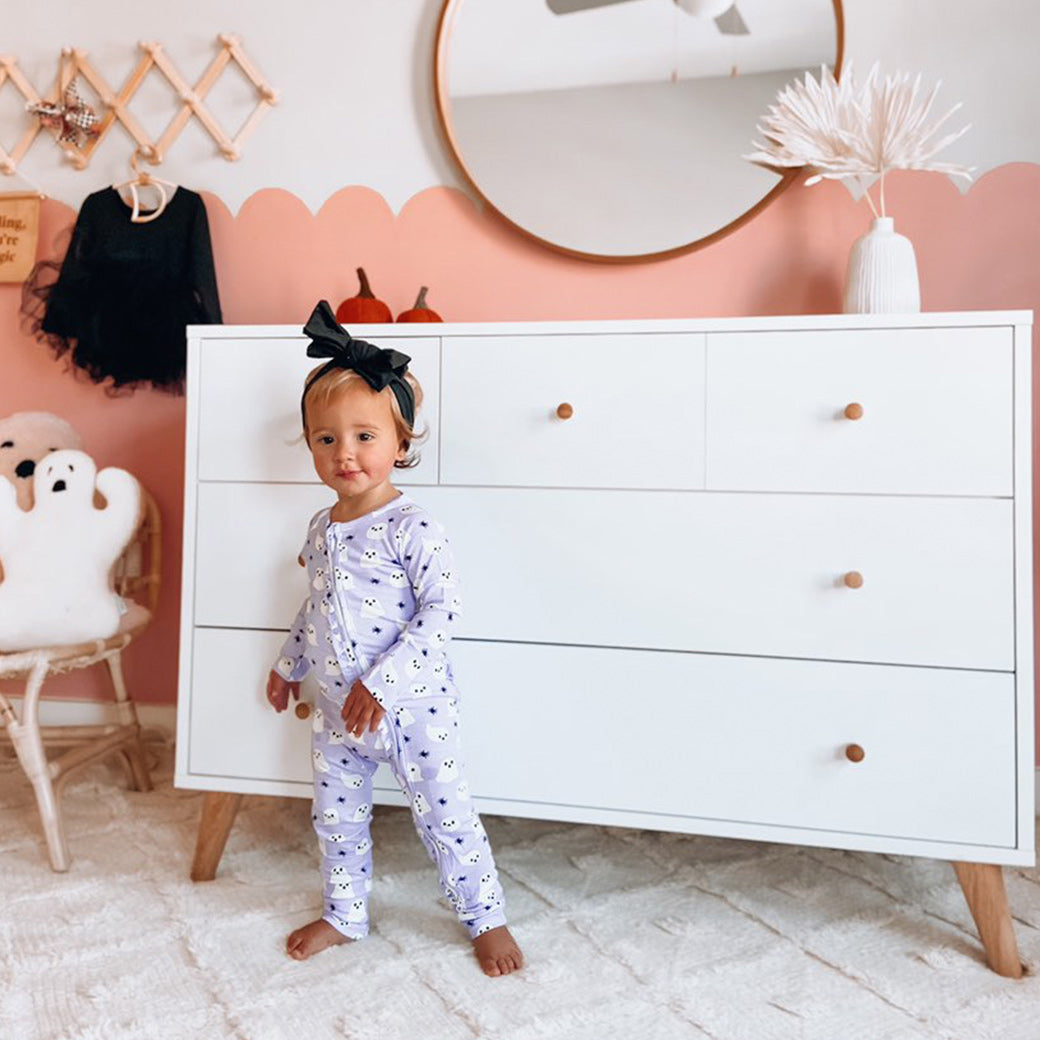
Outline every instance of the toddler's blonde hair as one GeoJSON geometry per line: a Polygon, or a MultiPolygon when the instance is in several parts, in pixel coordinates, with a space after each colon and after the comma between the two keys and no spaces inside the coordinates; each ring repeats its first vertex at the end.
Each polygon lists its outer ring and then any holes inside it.
{"type": "MultiPolygon", "coordinates": [[[[395,431],[407,454],[405,458],[394,462],[395,468],[411,468],[419,463],[419,454],[412,448],[425,441],[429,433],[428,428],[417,431],[405,421],[395,393],[388,387],[381,391],[375,391],[360,374],[352,369],[334,368],[313,383],[306,391],[302,404],[304,419],[303,437],[309,442],[309,434],[306,417],[309,405],[326,405],[353,386],[359,384],[374,393],[388,394],[395,425],[395,431]]],[[[404,377],[412,389],[416,417],[422,404],[423,396],[422,387],[409,370],[404,377]]],[[[314,377],[323,366],[318,366],[307,375],[308,381],[314,377]]]]}

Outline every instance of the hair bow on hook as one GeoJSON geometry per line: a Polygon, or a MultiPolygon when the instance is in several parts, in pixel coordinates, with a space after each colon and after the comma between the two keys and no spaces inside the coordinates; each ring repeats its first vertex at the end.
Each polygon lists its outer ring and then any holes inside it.
{"type": "Polygon", "coordinates": [[[71,142],[78,147],[82,145],[81,138],[96,137],[99,133],[100,119],[79,93],[77,81],[74,77],[68,84],[60,102],[40,101],[26,104],[27,111],[38,116],[42,125],[59,131],[58,141],[62,143],[71,142]]]}
{"type": "Polygon", "coordinates": [[[304,398],[314,382],[335,368],[350,369],[357,372],[377,392],[389,386],[397,399],[404,419],[410,427],[414,422],[414,393],[405,378],[411,357],[392,349],[378,347],[371,343],[355,338],[337,322],[328,300],[321,300],[315,307],[303,331],[312,341],[307,348],[307,356],[332,359],[307,382],[304,391],[304,398]]]}

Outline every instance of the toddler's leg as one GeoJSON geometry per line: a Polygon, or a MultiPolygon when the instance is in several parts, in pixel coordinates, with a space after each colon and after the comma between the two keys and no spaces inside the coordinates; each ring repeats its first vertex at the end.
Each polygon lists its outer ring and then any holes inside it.
{"type": "Polygon", "coordinates": [[[314,828],[319,840],[325,899],[322,917],[349,938],[361,938],[368,933],[367,902],[372,883],[372,844],[370,836],[372,778],[377,765],[345,745],[325,746],[328,772],[315,778],[315,795],[312,812],[314,828]]]}
{"type": "Polygon", "coordinates": [[[471,801],[459,757],[458,729],[454,699],[437,697],[411,701],[399,706],[391,765],[402,788],[409,796],[414,823],[424,845],[438,868],[442,888],[471,938],[506,924],[504,900],[487,834],[471,801]]]}
{"type": "Polygon", "coordinates": [[[315,774],[312,820],[319,844],[323,885],[323,913],[320,919],[293,933],[287,942],[287,951],[297,959],[302,959],[330,945],[349,939],[359,939],[368,934],[368,896],[371,888],[372,860],[370,832],[372,777],[378,765],[343,741],[342,731],[319,716],[315,721],[324,728],[313,734],[312,748],[315,774]]]}

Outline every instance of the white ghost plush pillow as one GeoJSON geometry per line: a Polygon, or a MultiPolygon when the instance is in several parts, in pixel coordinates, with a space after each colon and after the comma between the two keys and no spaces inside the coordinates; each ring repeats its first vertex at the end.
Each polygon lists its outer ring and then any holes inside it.
{"type": "Polygon", "coordinates": [[[139,516],[141,493],[136,479],[125,471],[109,467],[98,473],[91,457],[77,450],[59,450],[46,455],[36,466],[34,477],[34,505],[27,513],[18,507],[14,486],[0,478],[0,559],[5,577],[0,585],[0,651],[77,643],[111,636],[118,630],[123,604],[110,585],[110,569],[133,535],[139,516]],[[106,501],[106,508],[96,508],[94,501],[95,488],[106,501]]]}

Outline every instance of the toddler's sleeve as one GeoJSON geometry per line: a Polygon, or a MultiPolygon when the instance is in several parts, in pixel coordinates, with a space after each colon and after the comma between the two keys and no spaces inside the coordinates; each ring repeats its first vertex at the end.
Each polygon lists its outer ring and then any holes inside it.
{"type": "MultiPolygon", "coordinates": [[[[293,622],[288,636],[282,645],[276,662],[273,669],[286,680],[294,682],[302,680],[311,669],[311,663],[306,652],[308,644],[306,638],[307,613],[310,600],[309,595],[304,600],[293,622]]],[[[298,555],[299,560],[304,561],[310,550],[312,536],[317,521],[321,515],[320,510],[311,520],[308,527],[308,535],[298,555]]]]}
{"type": "Polygon", "coordinates": [[[273,669],[286,680],[294,682],[302,680],[311,669],[311,663],[306,654],[307,642],[305,636],[306,619],[308,600],[306,598],[301,606],[291,627],[290,632],[283,644],[273,669]]]}
{"type": "Polygon", "coordinates": [[[422,666],[429,665],[445,654],[450,635],[460,616],[457,575],[451,550],[443,528],[422,513],[408,515],[402,522],[405,532],[399,547],[400,562],[411,583],[416,605],[415,613],[396,640],[360,678],[363,684],[382,707],[389,710],[417,671],[411,662],[416,661],[422,666]]]}

